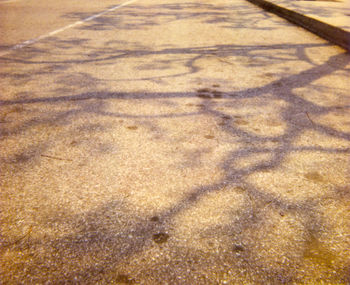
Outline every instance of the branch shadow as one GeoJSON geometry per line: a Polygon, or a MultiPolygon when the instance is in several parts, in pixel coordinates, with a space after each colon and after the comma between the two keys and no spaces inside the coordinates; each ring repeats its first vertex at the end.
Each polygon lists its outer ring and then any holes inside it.
{"type": "MultiPolygon", "coordinates": [[[[48,58],[54,49],[66,50],[73,58],[79,53],[74,49],[77,44],[90,52],[76,59],[47,59],[35,52],[0,59],[7,64],[24,65],[34,72],[1,73],[1,77],[11,84],[26,86],[33,78],[37,80],[54,72],[56,89],[50,94],[39,94],[29,91],[15,99],[0,99],[0,107],[3,111],[0,121],[2,142],[11,142],[32,131],[49,134],[31,145],[2,155],[1,160],[7,176],[14,168],[18,175],[27,165],[39,166],[56,141],[70,138],[72,134],[79,133],[82,141],[70,141],[69,148],[76,147],[107,133],[122,133],[119,126],[130,120],[135,124],[125,126],[131,134],[139,128],[147,128],[147,134],[154,132],[158,138],[151,137],[168,145],[177,142],[172,133],[161,122],[165,120],[183,120],[204,117],[215,123],[216,133],[202,134],[207,141],[223,140],[231,146],[213,167],[221,171],[221,178],[188,187],[181,197],[166,208],[141,216],[127,198],[101,202],[94,208],[78,213],[63,209],[54,209],[36,217],[36,226],[54,229],[51,235],[32,235],[30,230],[19,239],[2,236],[1,250],[7,254],[2,264],[10,271],[1,274],[7,282],[23,280],[34,283],[43,283],[49,280],[55,283],[139,283],[143,281],[150,283],[182,283],[176,279],[179,275],[189,284],[211,284],[228,278],[228,282],[290,283],[316,280],[313,271],[317,271],[325,282],[349,282],[349,260],[341,261],[324,239],[325,232],[332,232],[336,227],[320,204],[328,200],[345,208],[349,202],[348,187],[335,186],[324,178],[325,174],[306,169],[297,174],[305,185],[326,191],[316,196],[301,188],[299,196],[280,185],[268,187],[258,179],[273,181],[275,172],[294,173],[286,170],[286,163],[290,157],[301,153],[349,156],[350,131],[343,124],[333,125],[317,119],[334,113],[343,116],[349,113],[350,104],[318,104],[307,96],[302,96],[296,91],[309,86],[319,92],[327,92],[327,88],[317,83],[319,79],[333,74],[346,73],[350,60],[348,54],[336,54],[319,64],[308,58],[308,50],[328,46],[324,44],[254,45],[214,45],[182,48],[166,47],[156,50],[135,44],[133,49],[115,48],[112,42],[96,49],[88,39],[68,39],[50,38],[45,45],[48,58]],[[145,71],[170,69],[175,63],[183,66],[185,70],[178,73],[143,77],[132,81],[145,81],[166,80],[200,73],[204,69],[197,64],[200,59],[214,56],[222,60],[232,56],[246,60],[246,68],[268,67],[285,62],[303,62],[310,67],[300,72],[288,74],[255,87],[229,91],[221,90],[219,84],[187,92],[116,92],[102,88],[106,82],[117,83],[128,79],[113,79],[99,78],[88,72],[70,73],[70,66],[94,63],[106,67],[126,58],[139,59],[145,56],[158,58],[153,65],[140,63],[137,67],[145,71]],[[195,212],[209,197],[218,198],[226,207],[225,198],[233,196],[240,204],[227,214],[227,221],[201,228],[199,219],[188,232],[195,238],[208,241],[207,248],[182,240],[178,231],[184,223],[184,218],[191,211],[195,212]],[[306,132],[326,137],[330,140],[341,140],[342,144],[296,143],[306,132]],[[115,108],[115,103],[131,102],[136,110],[115,108]],[[266,115],[263,110],[278,101],[284,103],[266,115]],[[148,104],[158,106],[157,112],[148,112],[140,107],[148,104]],[[219,266],[215,277],[205,273],[213,271],[212,264],[219,266]],[[11,260],[11,253],[22,253],[15,260],[11,260]],[[210,240],[220,241],[219,245],[209,244],[210,240]],[[274,192],[273,188],[282,188],[281,192],[274,192]],[[303,273],[305,269],[311,269],[311,274],[303,273]],[[86,87],[92,91],[78,92],[86,87]]],[[[121,29],[138,29],[166,22],[198,17],[211,24],[226,23],[225,12],[212,5],[183,3],[178,5],[155,5],[149,9],[163,10],[151,20],[144,22],[153,12],[145,10],[140,16],[135,10],[143,7],[127,8],[125,16],[141,17],[129,26],[110,16],[101,18],[80,28],[108,30],[117,26],[121,29]],[[188,14],[184,10],[193,8],[207,10],[188,14]]],[[[176,167],[194,170],[206,164],[205,157],[214,147],[197,146],[184,152],[183,159],[176,163],[176,167]]],[[[115,151],[106,143],[92,159],[104,153],[108,155],[115,151]]],[[[347,235],[338,240],[345,245],[350,241],[347,235]]],[[[63,168],[76,162],[60,161],[63,168]]],[[[243,20],[237,22],[236,28],[243,28],[243,20]]],[[[258,20],[252,29],[260,29],[258,20]]],[[[347,91],[339,88],[338,93],[342,95],[347,91]]]]}

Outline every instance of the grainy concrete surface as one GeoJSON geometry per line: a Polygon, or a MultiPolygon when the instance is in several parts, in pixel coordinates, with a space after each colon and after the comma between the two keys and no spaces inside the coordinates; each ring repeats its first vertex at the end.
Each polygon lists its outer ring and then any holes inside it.
{"type": "MultiPolygon", "coordinates": [[[[209,0],[205,1],[141,0],[94,20],[1,57],[0,112],[0,181],[1,237],[0,277],[3,284],[60,283],[99,284],[243,284],[318,283],[349,284],[350,258],[350,188],[350,99],[349,94],[350,56],[341,49],[244,1],[209,0]]],[[[58,19],[67,19],[64,13],[58,19]]]]}

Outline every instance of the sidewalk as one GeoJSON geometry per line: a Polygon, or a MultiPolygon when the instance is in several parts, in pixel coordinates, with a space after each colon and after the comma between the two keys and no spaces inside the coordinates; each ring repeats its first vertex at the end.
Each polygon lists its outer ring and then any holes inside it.
{"type": "Polygon", "coordinates": [[[316,1],[280,0],[248,0],[248,1],[280,16],[298,25],[303,27],[316,34],[350,51],[350,0],[330,1],[316,1]]]}

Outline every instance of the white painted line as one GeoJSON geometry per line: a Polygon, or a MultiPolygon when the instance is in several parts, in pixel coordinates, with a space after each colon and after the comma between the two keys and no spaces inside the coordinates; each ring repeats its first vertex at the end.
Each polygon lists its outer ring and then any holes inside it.
{"type": "Polygon", "coordinates": [[[3,4],[16,2],[20,1],[18,0],[2,0],[4,1],[0,1],[0,4],[2,4],[5,3],[3,4]]]}
{"type": "Polygon", "coordinates": [[[118,5],[104,11],[84,19],[58,29],[51,32],[47,34],[39,36],[39,37],[25,41],[12,47],[5,51],[1,52],[0,53],[0,57],[8,54],[15,50],[17,50],[27,46],[35,43],[41,40],[49,37],[62,32],[66,30],[83,24],[86,22],[93,20],[106,14],[110,12],[118,9],[131,4],[139,0],[130,0],[118,5]]]}

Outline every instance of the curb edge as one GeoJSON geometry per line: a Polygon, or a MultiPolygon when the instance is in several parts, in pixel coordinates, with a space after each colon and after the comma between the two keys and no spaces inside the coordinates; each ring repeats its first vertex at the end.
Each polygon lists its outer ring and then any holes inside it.
{"type": "Polygon", "coordinates": [[[279,16],[284,18],[289,21],[304,28],[321,37],[345,49],[350,53],[350,33],[342,29],[332,25],[323,22],[302,14],[288,9],[280,6],[276,4],[263,0],[246,0],[249,2],[260,7],[269,12],[271,12],[279,16]]]}

